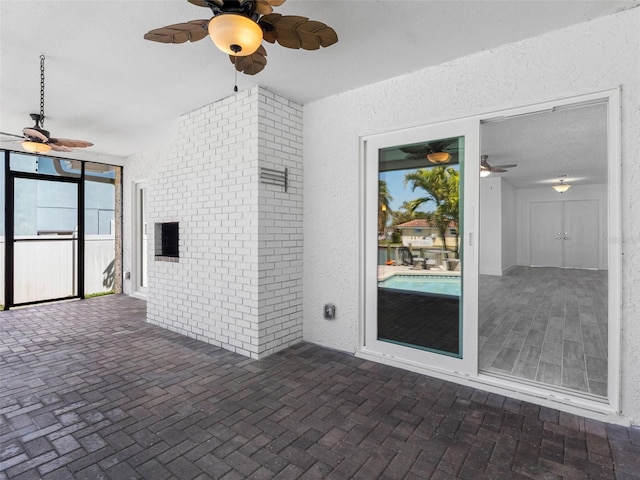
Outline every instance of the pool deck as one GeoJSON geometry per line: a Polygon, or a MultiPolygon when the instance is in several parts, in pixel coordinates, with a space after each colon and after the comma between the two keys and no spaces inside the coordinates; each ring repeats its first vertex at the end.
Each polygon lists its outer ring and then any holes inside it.
{"type": "Polygon", "coordinates": [[[445,270],[440,268],[428,269],[426,270],[408,266],[382,265],[378,265],[378,281],[382,281],[396,274],[423,276],[460,276],[460,271],[445,270]]]}

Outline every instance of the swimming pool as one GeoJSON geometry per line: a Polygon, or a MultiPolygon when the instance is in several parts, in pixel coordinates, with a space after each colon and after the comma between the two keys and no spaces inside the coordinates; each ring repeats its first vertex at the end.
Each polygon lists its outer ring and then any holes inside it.
{"type": "Polygon", "coordinates": [[[427,293],[439,295],[460,296],[461,290],[461,276],[413,275],[400,275],[396,274],[378,283],[379,287],[391,289],[427,293]]]}

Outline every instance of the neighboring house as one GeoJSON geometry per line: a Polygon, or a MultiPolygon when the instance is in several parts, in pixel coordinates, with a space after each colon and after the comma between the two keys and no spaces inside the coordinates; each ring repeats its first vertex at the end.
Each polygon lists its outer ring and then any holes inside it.
{"type": "MultiPolygon", "coordinates": [[[[401,232],[403,245],[407,246],[442,247],[442,240],[437,226],[426,219],[415,219],[405,223],[397,225],[397,229],[401,232]]],[[[456,229],[455,224],[451,223],[445,234],[447,249],[455,249],[456,245],[456,229]]]]}

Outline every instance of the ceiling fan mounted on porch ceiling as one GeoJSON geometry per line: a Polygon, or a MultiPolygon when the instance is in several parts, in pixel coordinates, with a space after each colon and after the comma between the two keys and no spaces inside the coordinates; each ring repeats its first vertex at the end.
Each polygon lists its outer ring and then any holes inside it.
{"type": "Polygon", "coordinates": [[[315,50],[332,45],[338,41],[337,34],[332,28],[321,22],[310,20],[306,17],[273,13],[273,7],[282,5],[286,0],[187,0],[194,5],[211,9],[213,17],[209,19],[192,20],[188,22],[170,25],[152,30],[144,35],[145,39],[157,42],[174,44],[198,41],[209,35],[218,48],[228,54],[237,71],[253,76],[263,70],[266,65],[266,51],[261,44],[263,39],[271,44],[276,42],[285,47],[295,49],[315,50]]]}
{"type": "Polygon", "coordinates": [[[405,159],[413,160],[422,159],[426,157],[429,162],[436,164],[453,163],[457,163],[458,153],[458,136],[452,138],[434,141],[419,145],[401,147],[400,150],[408,155],[405,159]]]}
{"type": "Polygon", "coordinates": [[[44,112],[44,67],[45,55],[40,55],[40,113],[31,113],[30,116],[35,123],[33,127],[24,127],[22,135],[0,132],[0,135],[13,137],[21,140],[2,140],[2,142],[10,141],[14,142],[21,141],[23,149],[32,153],[44,154],[52,150],[62,152],[71,152],[73,148],[81,148],[93,146],[91,142],[80,140],[60,138],[55,138],[50,135],[50,132],[44,129],[43,125],[45,117],[44,112]]]}

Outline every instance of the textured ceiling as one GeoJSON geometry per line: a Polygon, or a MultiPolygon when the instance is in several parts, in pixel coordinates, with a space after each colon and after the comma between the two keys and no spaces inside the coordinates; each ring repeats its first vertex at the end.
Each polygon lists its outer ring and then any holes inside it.
{"type": "Polygon", "coordinates": [[[507,172],[498,175],[517,188],[533,188],[557,183],[559,178],[564,178],[566,182],[576,185],[583,184],[602,184],[607,182],[607,108],[605,103],[594,105],[568,107],[484,123],[481,127],[481,136],[482,154],[488,155],[488,162],[494,166],[502,164],[518,164],[507,172]]]}
{"type": "MultiPolygon", "coordinates": [[[[90,140],[96,145],[74,157],[126,156],[169,143],[181,114],[233,94],[234,70],[227,57],[207,39],[192,44],[166,45],[143,40],[144,33],[153,28],[210,16],[210,11],[181,0],[166,1],[96,0],[58,1],[2,0],[0,4],[0,131],[18,133],[31,123],[28,113],[39,111],[39,54],[46,54],[46,127],[54,136],[90,140]]],[[[257,76],[237,76],[240,90],[259,84],[302,104],[487,49],[602,16],[637,5],[640,0],[572,1],[441,1],[363,0],[355,1],[289,0],[275,11],[285,15],[304,15],[334,27],[340,39],[336,45],[316,51],[298,51],[266,43],[268,66],[257,76]]]]}

